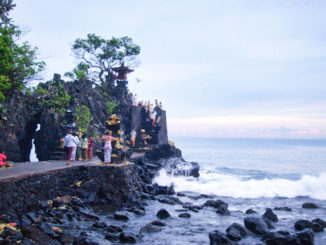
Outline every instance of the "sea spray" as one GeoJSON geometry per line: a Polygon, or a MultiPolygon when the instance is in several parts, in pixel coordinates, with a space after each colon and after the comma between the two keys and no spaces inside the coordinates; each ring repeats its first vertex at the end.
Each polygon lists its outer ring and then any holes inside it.
{"type": "Polygon", "coordinates": [[[169,186],[173,184],[176,191],[188,191],[197,192],[203,194],[213,194],[221,196],[228,196],[238,198],[280,197],[285,197],[292,198],[298,196],[307,196],[319,199],[326,200],[326,172],[315,176],[309,175],[303,175],[298,180],[294,180],[282,178],[276,178],[252,179],[244,180],[236,176],[211,172],[201,173],[201,176],[197,179],[192,177],[178,176],[174,176],[167,173],[166,170],[162,169],[154,180],[154,182],[160,185],[165,185],[169,186]]]}

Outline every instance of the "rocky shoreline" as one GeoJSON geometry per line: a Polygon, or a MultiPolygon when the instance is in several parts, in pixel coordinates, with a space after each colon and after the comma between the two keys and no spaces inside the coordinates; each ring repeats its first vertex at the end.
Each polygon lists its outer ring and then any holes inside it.
{"type": "MultiPolygon", "coordinates": [[[[142,243],[148,234],[161,233],[172,219],[180,219],[184,220],[195,219],[194,215],[209,212],[215,212],[220,219],[230,216],[229,205],[219,197],[200,194],[176,193],[172,187],[155,185],[151,181],[162,167],[175,167],[178,158],[181,165],[187,163],[182,159],[181,151],[168,145],[162,145],[156,147],[137,158],[131,159],[131,163],[118,166],[82,166],[24,177],[15,180],[1,181],[0,210],[1,214],[0,227],[0,244],[98,244],[123,243],[142,243]],[[146,215],[148,202],[159,202],[163,206],[152,217],[152,221],[144,220],[138,232],[131,232],[125,224],[132,221],[137,217],[141,220],[146,215]],[[177,216],[169,212],[164,205],[179,207],[175,209],[177,216]],[[202,204],[198,205],[189,200],[197,201],[204,200],[202,204]],[[166,164],[168,162],[175,164],[166,164]]],[[[322,219],[298,220],[288,230],[278,229],[278,217],[274,211],[292,212],[290,207],[283,207],[267,208],[265,214],[260,214],[252,209],[247,209],[243,224],[235,222],[224,231],[220,230],[206,231],[211,244],[251,244],[245,242],[249,236],[262,241],[258,244],[314,244],[314,237],[315,233],[323,232],[326,226],[326,222],[322,219]]],[[[315,203],[303,203],[302,209],[315,209],[319,208],[315,203]]],[[[190,164],[197,172],[196,164],[190,164]]]]}

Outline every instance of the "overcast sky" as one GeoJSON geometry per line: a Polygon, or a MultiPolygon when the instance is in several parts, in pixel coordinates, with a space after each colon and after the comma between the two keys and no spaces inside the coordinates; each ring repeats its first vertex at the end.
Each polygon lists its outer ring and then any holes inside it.
{"type": "Polygon", "coordinates": [[[179,135],[200,136],[233,137],[320,138],[326,138],[326,1],[298,0],[239,0],[235,1],[209,0],[157,0],[153,1],[123,0],[118,1],[98,0],[58,0],[54,1],[34,0],[15,0],[17,5],[11,16],[15,22],[30,31],[23,38],[39,48],[39,55],[47,64],[44,80],[52,79],[53,73],[63,73],[72,70],[76,63],[71,51],[71,45],[76,38],[85,38],[88,33],[94,33],[108,39],[112,37],[130,36],[141,48],[140,60],[141,64],[129,78],[130,89],[138,94],[139,98],[145,100],[159,98],[167,112],[169,133],[172,138],[179,135]],[[137,84],[136,77],[144,81],[137,84]]]}

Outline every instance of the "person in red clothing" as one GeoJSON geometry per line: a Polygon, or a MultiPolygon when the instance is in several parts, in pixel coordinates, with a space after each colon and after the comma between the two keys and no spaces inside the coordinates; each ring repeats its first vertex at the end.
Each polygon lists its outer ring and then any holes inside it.
{"type": "Polygon", "coordinates": [[[7,159],[6,155],[5,155],[4,151],[0,150],[0,167],[4,167],[8,166],[8,165],[7,161],[3,161],[7,159]]]}
{"type": "Polygon", "coordinates": [[[93,149],[94,139],[93,141],[92,136],[89,136],[88,143],[88,159],[91,160],[92,160],[93,154],[93,149]]]}

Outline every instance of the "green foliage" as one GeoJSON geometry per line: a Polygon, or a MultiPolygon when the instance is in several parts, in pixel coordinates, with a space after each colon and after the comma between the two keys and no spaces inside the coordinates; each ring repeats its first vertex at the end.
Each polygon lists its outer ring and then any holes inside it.
{"type": "Polygon", "coordinates": [[[78,106],[76,108],[76,125],[82,133],[86,133],[88,130],[89,125],[91,120],[91,115],[90,111],[88,107],[84,105],[80,106],[82,107],[78,106]]]}
{"type": "Polygon", "coordinates": [[[111,114],[117,106],[118,105],[113,102],[109,101],[108,100],[105,104],[106,108],[106,112],[109,114],[111,114]]]}
{"type": "Polygon", "coordinates": [[[132,66],[136,64],[136,58],[140,52],[140,48],[138,45],[134,44],[131,38],[126,36],[119,38],[112,37],[112,39],[106,40],[101,37],[94,34],[88,34],[86,39],[76,39],[72,47],[75,57],[83,62],[89,66],[90,72],[93,77],[95,76],[99,78],[102,83],[109,77],[113,77],[112,67],[124,63],[128,66],[132,66]]]}
{"type": "Polygon", "coordinates": [[[0,27],[3,24],[8,24],[10,20],[8,16],[9,11],[11,11],[15,5],[15,4],[11,3],[14,1],[12,0],[0,0],[0,27]]]}
{"type": "Polygon", "coordinates": [[[73,70],[72,72],[67,72],[63,75],[73,80],[87,79],[88,77],[88,72],[89,66],[86,64],[82,62],[80,62],[73,70]]]}
{"type": "Polygon", "coordinates": [[[8,17],[8,11],[12,9],[14,6],[11,1],[0,0],[0,20],[1,18],[0,27],[0,101],[4,100],[6,96],[10,96],[16,92],[21,92],[25,87],[28,82],[35,78],[37,74],[44,69],[45,63],[41,61],[38,61],[36,56],[37,48],[33,47],[27,42],[23,42],[22,44],[18,44],[17,40],[21,37],[22,33],[20,29],[15,25],[11,23],[8,17]]]}
{"type": "Polygon", "coordinates": [[[41,85],[38,86],[35,91],[35,95],[38,96],[38,95],[43,97],[43,99],[40,103],[41,106],[45,106],[56,112],[62,117],[64,116],[67,108],[69,104],[71,96],[68,93],[64,88],[62,83],[60,80],[56,85],[51,88],[51,90],[47,90],[41,87],[41,85]]]}

